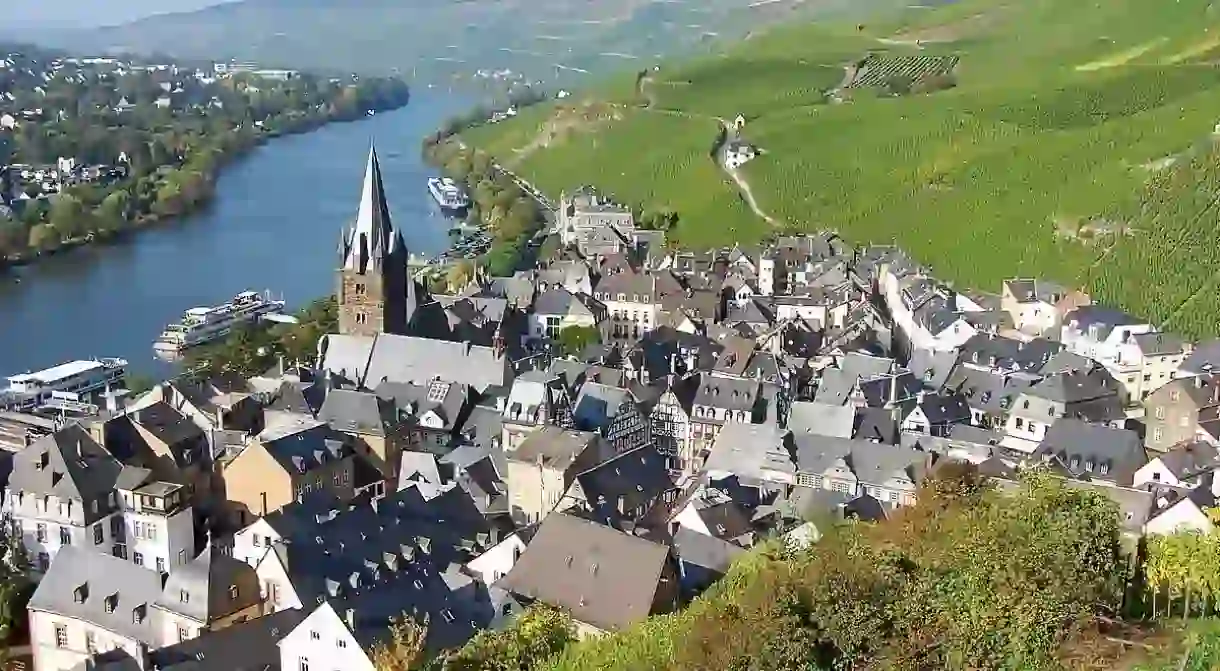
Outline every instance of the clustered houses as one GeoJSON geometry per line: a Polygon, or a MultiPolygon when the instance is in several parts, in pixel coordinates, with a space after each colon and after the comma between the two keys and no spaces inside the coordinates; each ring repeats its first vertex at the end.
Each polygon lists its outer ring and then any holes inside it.
{"type": "Polygon", "coordinates": [[[234,668],[371,669],[370,647],[387,635],[387,619],[404,613],[428,622],[429,650],[459,646],[481,628],[501,626],[534,601],[570,611],[583,636],[618,630],[675,608],[717,580],[757,538],[780,533],[790,545],[815,541],[821,532],[809,519],[880,519],[916,502],[921,483],[947,461],[968,461],[1001,481],[1034,467],[1113,497],[1131,534],[1210,529],[1220,463],[1220,342],[1195,345],[1092,303],[1087,295],[1036,280],[1009,280],[998,295],[952,290],[894,247],[851,248],[833,234],[780,239],[764,248],[670,253],[651,232],[636,231],[629,212],[585,188],[563,202],[559,222],[566,246],[535,269],[506,278],[477,278],[454,295],[433,296],[407,273],[405,241],[391,223],[375,153],[370,154],[357,220],[344,234],[335,268],[340,330],[321,339],[317,359],[248,379],[173,380],[81,424],[55,425],[13,446],[2,505],[42,581],[29,607],[36,671],[51,671],[118,656],[137,669],[234,668]],[[575,355],[559,355],[555,342],[572,326],[597,327],[603,341],[575,355]]]}

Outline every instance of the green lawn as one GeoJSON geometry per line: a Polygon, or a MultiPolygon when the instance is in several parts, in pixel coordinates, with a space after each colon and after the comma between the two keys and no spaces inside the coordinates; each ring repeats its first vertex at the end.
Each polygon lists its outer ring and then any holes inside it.
{"type": "MultiPolygon", "coordinates": [[[[995,291],[1007,276],[1034,275],[1088,288],[1097,298],[1195,336],[1220,334],[1220,213],[1211,185],[1217,181],[1211,134],[1220,114],[1220,11],[1207,0],[1080,2],[1076,0],[967,0],[851,26],[787,25],[732,46],[719,56],[660,66],[648,83],[654,109],[631,109],[621,81],[604,97],[621,105],[621,118],[580,129],[527,156],[519,169],[551,194],[589,182],[641,207],[669,205],[681,214],[679,241],[694,248],[762,238],[772,229],[749,212],[706,154],[717,128],[713,117],[747,116],[745,137],[767,151],[743,170],[762,208],[793,230],[835,229],[856,242],[894,242],[907,248],[948,281],[995,291]],[[843,65],[869,54],[958,54],[957,88],[932,94],[887,98],[865,93],[842,105],[828,102],[823,93],[843,79],[843,65]]],[[[522,119],[466,134],[467,140],[503,158],[529,143],[552,113],[541,108],[522,119]]]]}

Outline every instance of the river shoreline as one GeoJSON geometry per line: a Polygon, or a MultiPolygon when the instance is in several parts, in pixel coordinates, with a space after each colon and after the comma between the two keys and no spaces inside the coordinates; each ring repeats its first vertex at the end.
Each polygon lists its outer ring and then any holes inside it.
{"type": "MultiPolygon", "coordinates": [[[[21,253],[0,257],[0,273],[16,268],[26,266],[85,247],[99,246],[111,242],[116,242],[150,228],[172,223],[187,217],[205,214],[219,195],[214,188],[202,199],[186,211],[166,216],[149,213],[129,221],[122,227],[110,230],[92,231],[85,235],[61,241],[46,249],[21,253]]],[[[214,181],[220,178],[226,169],[250,156],[256,151],[275,140],[312,133],[328,126],[366,121],[377,113],[389,113],[410,105],[411,98],[409,94],[400,104],[369,110],[374,113],[360,116],[338,116],[282,131],[273,131],[258,135],[254,142],[221,157],[214,170],[206,177],[214,181]]]]}
{"type": "Polygon", "coordinates": [[[0,278],[0,375],[40,369],[75,359],[116,356],[130,361],[129,370],[146,378],[163,379],[178,373],[177,367],[154,358],[151,344],[167,323],[178,320],[187,307],[218,304],[243,291],[268,289],[287,300],[291,311],[333,292],[338,239],[356,216],[370,139],[376,142],[393,221],[413,255],[429,258],[450,247],[449,222],[441,218],[425,183],[437,170],[424,164],[419,151],[420,141],[448,118],[475,105],[479,99],[462,92],[417,91],[406,107],[364,118],[362,123],[331,123],[314,131],[281,138],[226,165],[216,183],[216,198],[190,216],[166,218],[39,259],[0,278]]]}

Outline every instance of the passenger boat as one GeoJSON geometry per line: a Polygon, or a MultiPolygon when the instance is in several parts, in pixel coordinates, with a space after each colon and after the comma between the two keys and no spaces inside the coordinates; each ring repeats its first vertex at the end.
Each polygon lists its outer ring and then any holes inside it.
{"type": "Polygon", "coordinates": [[[192,347],[224,338],[236,327],[258,321],[269,316],[282,314],[286,303],[281,300],[273,300],[268,291],[261,294],[250,290],[237,295],[230,302],[210,307],[194,307],[186,310],[180,322],[168,325],[154,343],[154,350],[160,353],[176,353],[192,347]]]}

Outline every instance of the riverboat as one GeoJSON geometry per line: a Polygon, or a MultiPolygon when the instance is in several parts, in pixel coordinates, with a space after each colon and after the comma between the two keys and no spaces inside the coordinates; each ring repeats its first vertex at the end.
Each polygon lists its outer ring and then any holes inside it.
{"type": "Polygon", "coordinates": [[[70,395],[76,398],[85,398],[111,387],[121,386],[129,362],[120,358],[102,358],[91,360],[77,360],[57,365],[43,370],[8,376],[0,386],[0,409],[29,410],[43,405],[55,397],[70,395]]]}
{"type": "Polygon", "coordinates": [[[168,325],[154,343],[154,350],[160,353],[174,354],[190,348],[224,338],[237,327],[271,317],[282,315],[286,303],[282,300],[273,300],[268,292],[260,293],[248,291],[239,294],[230,301],[221,305],[208,307],[194,307],[186,310],[180,322],[168,325]]]}
{"type": "Polygon", "coordinates": [[[459,215],[464,214],[470,205],[469,199],[463,188],[450,178],[434,178],[428,179],[428,189],[433,198],[446,214],[459,215]]]}

